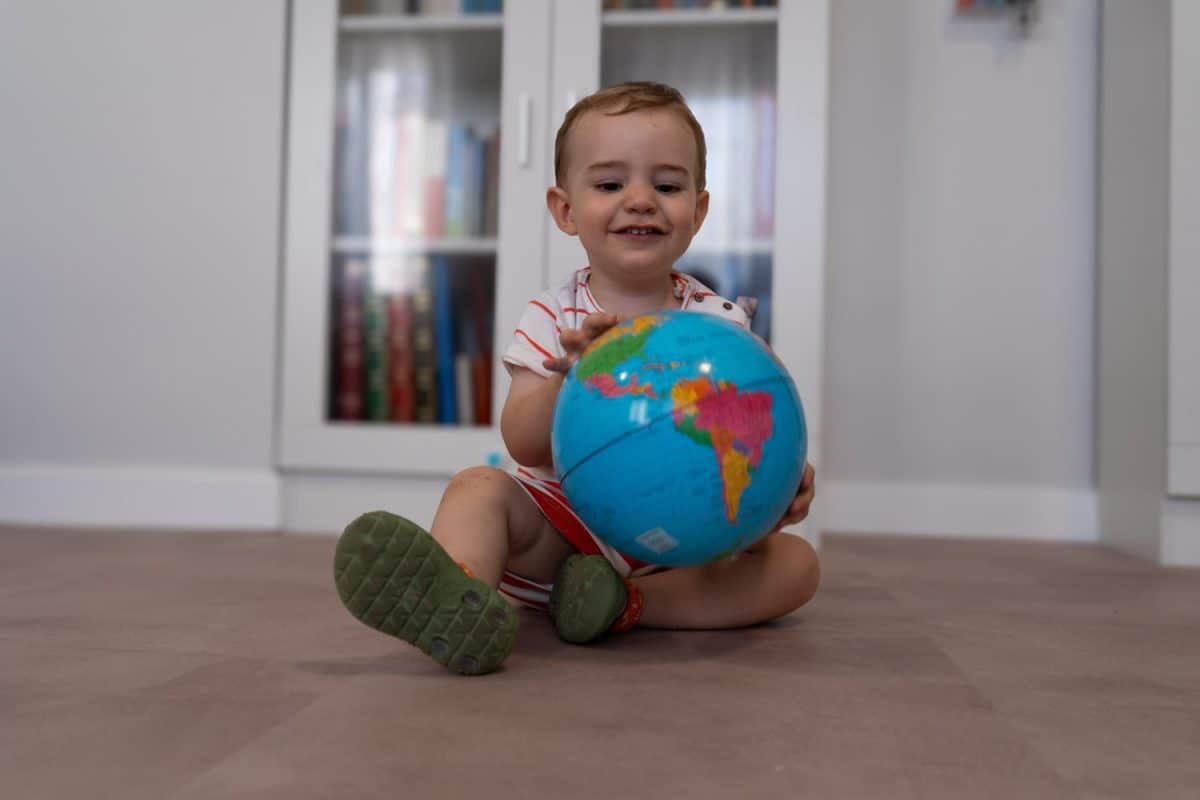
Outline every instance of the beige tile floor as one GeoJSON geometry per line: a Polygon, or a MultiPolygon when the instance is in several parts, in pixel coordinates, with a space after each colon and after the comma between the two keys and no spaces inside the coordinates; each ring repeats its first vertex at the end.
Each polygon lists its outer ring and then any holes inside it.
{"type": "Polygon", "coordinates": [[[1200,571],[1164,570],[1091,546],[831,536],[824,541],[824,585],[810,608],[774,623],[742,631],[698,633],[639,631],[584,649],[559,643],[541,617],[525,614],[519,647],[500,673],[477,679],[450,676],[418,653],[358,624],[342,610],[330,585],[332,538],[245,534],[38,530],[0,527],[0,798],[67,798],[687,798],[1200,798],[1200,571]]]}

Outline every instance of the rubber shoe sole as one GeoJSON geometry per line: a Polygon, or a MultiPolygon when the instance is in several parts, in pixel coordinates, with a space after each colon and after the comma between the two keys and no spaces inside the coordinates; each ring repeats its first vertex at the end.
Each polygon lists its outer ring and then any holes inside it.
{"type": "Polygon", "coordinates": [[[410,643],[453,672],[466,675],[486,674],[498,668],[514,647],[520,619],[507,601],[493,588],[466,573],[423,528],[406,519],[380,510],[362,515],[346,527],[337,544],[334,561],[334,577],[340,599],[350,613],[367,626],[410,643]]]}
{"type": "Polygon", "coordinates": [[[608,561],[603,556],[572,554],[560,565],[550,597],[548,610],[557,632],[562,640],[575,644],[584,644],[603,636],[624,610],[628,594],[624,583],[608,561]]]}

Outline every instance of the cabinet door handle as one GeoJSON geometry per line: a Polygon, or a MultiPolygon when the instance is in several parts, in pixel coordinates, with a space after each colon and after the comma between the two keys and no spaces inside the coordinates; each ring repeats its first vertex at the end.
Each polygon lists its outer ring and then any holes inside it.
{"type": "Polygon", "coordinates": [[[532,97],[529,93],[523,92],[519,95],[518,148],[518,165],[522,167],[528,167],[530,163],[533,101],[532,97]]]}

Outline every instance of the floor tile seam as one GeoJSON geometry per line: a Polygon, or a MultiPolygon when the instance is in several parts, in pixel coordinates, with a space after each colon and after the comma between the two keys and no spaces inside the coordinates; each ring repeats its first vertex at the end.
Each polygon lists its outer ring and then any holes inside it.
{"type": "Polygon", "coordinates": [[[87,644],[59,643],[52,640],[38,639],[30,639],[12,636],[0,632],[0,642],[16,642],[29,645],[52,646],[58,649],[69,650],[74,649],[90,651],[100,651],[118,653],[187,656],[206,656],[227,659],[241,659],[260,660],[267,663],[289,664],[295,662],[295,656],[247,656],[243,654],[245,649],[235,650],[192,649],[161,646],[157,647],[121,647],[87,644]]]}
{"type": "Polygon", "coordinates": [[[1043,750],[1021,727],[1021,721],[1013,710],[1006,707],[1003,699],[986,686],[986,679],[978,679],[954,654],[939,638],[936,633],[928,633],[929,638],[955,667],[963,678],[964,682],[981,695],[987,702],[990,715],[1023,744],[1028,752],[1037,759],[1038,763],[1058,780],[1063,789],[1071,793],[1063,798],[1081,798],[1081,788],[1072,781],[1055,765],[1051,755],[1043,750]]]}
{"type": "Polygon", "coordinates": [[[315,692],[308,701],[291,710],[275,723],[260,730],[257,734],[242,742],[233,750],[212,760],[209,764],[200,767],[190,775],[183,778],[181,782],[174,783],[167,789],[164,798],[176,797],[190,786],[231,760],[236,759],[258,742],[295,719],[325,695],[315,692]]]}

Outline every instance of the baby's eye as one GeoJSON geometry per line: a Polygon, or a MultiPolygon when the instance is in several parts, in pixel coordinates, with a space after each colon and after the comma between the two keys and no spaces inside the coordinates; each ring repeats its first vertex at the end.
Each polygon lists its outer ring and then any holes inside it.
{"type": "Polygon", "coordinates": [[[613,192],[618,191],[621,187],[621,183],[614,181],[604,181],[596,184],[596,188],[603,192],[613,192]]]}
{"type": "Polygon", "coordinates": [[[672,194],[681,190],[680,186],[672,184],[659,184],[655,187],[657,191],[666,194],[672,194]]]}

